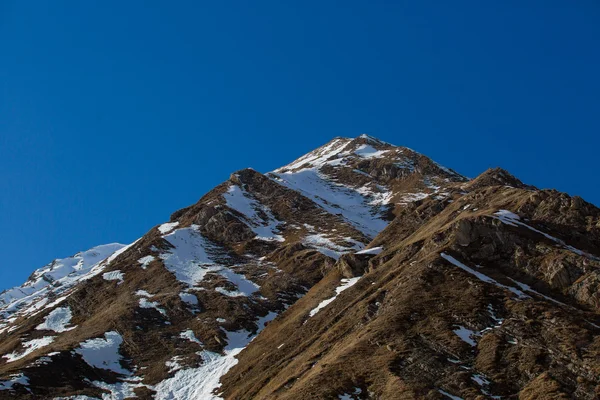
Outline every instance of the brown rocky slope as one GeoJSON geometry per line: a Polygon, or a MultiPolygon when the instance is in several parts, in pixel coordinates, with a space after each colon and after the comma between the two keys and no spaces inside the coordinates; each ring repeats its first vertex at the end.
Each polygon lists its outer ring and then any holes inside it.
{"type": "Polygon", "coordinates": [[[573,398],[592,399],[598,396],[600,361],[599,319],[600,210],[582,199],[525,185],[506,171],[494,168],[471,181],[416,152],[363,135],[354,139],[337,138],[286,166],[265,175],[250,169],[237,172],[190,207],[174,212],[169,222],[156,227],[137,241],[111,255],[58,260],[33,274],[25,285],[0,293],[0,398],[69,398],[246,399],[573,398]]]}
{"type": "Polygon", "coordinates": [[[490,183],[458,186],[442,199],[428,198],[414,203],[400,211],[394,221],[372,241],[369,247],[382,246],[368,261],[353,263],[362,265],[362,271],[352,271],[359,279],[313,316],[311,312],[325,299],[331,298],[349,270],[343,257],[329,274],[288,310],[271,323],[239,357],[240,361],[224,378],[225,398],[238,399],[260,398],[287,399],[314,398],[388,399],[503,398],[538,399],[596,399],[600,394],[600,295],[598,291],[600,270],[600,210],[579,198],[552,191],[541,191],[521,184],[514,188],[487,178],[498,171],[488,171],[473,181],[490,183]]]}

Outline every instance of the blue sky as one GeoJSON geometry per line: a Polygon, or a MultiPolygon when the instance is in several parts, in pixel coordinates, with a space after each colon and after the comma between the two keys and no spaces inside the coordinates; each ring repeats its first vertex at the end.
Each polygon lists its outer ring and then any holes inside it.
{"type": "Polygon", "coordinates": [[[156,1],[97,2],[93,1],[0,1],[0,229],[0,289],[20,284],[33,270],[54,259],[107,242],[130,243],[153,226],[168,219],[171,212],[192,203],[235,170],[250,166],[265,173],[338,136],[357,136],[364,131],[391,143],[411,147],[468,176],[475,176],[489,167],[502,166],[532,185],[556,188],[600,205],[597,162],[600,145],[600,4],[596,1],[413,2],[393,1],[259,1],[170,2],[156,1]]]}

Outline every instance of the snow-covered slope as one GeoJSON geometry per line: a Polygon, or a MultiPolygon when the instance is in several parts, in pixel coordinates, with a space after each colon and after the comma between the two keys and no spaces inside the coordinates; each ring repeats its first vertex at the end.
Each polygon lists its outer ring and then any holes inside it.
{"type": "Polygon", "coordinates": [[[461,181],[465,178],[408,148],[395,146],[367,135],[362,135],[355,139],[337,138],[291,163],[275,170],[269,174],[275,181],[308,197],[330,213],[342,216],[368,237],[372,238],[387,226],[392,199],[402,192],[393,186],[393,179],[410,175],[416,172],[423,173],[422,186],[416,196],[409,190],[415,199],[421,199],[441,187],[432,183],[442,179],[446,182],[453,180],[461,181]],[[439,170],[422,171],[419,164],[424,158],[439,170]]]}
{"type": "Polygon", "coordinates": [[[101,272],[103,268],[100,263],[116,252],[123,249],[125,245],[113,243],[96,247],[63,259],[57,259],[45,266],[35,271],[23,285],[6,290],[0,293],[0,314],[2,318],[0,325],[0,333],[4,330],[9,323],[15,320],[19,316],[27,316],[39,310],[51,307],[59,302],[67,291],[78,283],[91,278],[101,272]]]}

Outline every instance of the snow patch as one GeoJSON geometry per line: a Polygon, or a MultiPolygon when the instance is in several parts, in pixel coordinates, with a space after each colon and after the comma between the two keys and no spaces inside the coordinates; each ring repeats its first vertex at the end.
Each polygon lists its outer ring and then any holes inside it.
{"type": "Polygon", "coordinates": [[[183,358],[184,357],[179,356],[175,356],[170,360],[166,361],[165,364],[169,369],[168,373],[171,373],[179,370],[183,368],[179,363],[183,358]]]}
{"type": "Polygon", "coordinates": [[[126,247],[122,244],[115,243],[95,247],[89,250],[78,253],[71,257],[55,260],[41,269],[34,271],[29,280],[20,286],[0,292],[0,331],[9,329],[6,323],[19,316],[28,317],[45,308],[51,308],[58,305],[58,301],[48,305],[49,298],[58,297],[64,300],[68,297],[67,291],[78,283],[94,276],[101,272],[107,259],[113,254],[126,247]]]}
{"type": "Polygon", "coordinates": [[[103,274],[103,279],[107,280],[108,281],[117,280],[119,285],[123,283],[124,281],[124,274],[119,270],[115,270],[103,274]]]}
{"type": "Polygon", "coordinates": [[[383,247],[375,247],[373,248],[367,249],[356,252],[355,254],[360,254],[377,255],[381,253],[383,251],[383,247]]]}
{"type": "Polygon", "coordinates": [[[287,170],[294,170],[302,167],[308,165],[308,167],[320,167],[332,162],[340,161],[339,157],[331,161],[334,156],[339,156],[351,140],[346,138],[336,138],[326,145],[310,152],[291,163],[274,171],[277,173],[287,170]]]}
{"type": "Polygon", "coordinates": [[[438,392],[443,395],[453,400],[464,400],[463,398],[456,396],[453,395],[441,389],[438,389],[438,392]]]}
{"type": "Polygon", "coordinates": [[[218,265],[211,258],[207,252],[217,248],[198,232],[194,226],[187,228],[179,229],[164,237],[174,248],[160,255],[166,268],[175,275],[176,279],[190,286],[193,286],[202,281],[206,274],[210,271],[217,271],[222,268],[218,265]]]}
{"type": "Polygon", "coordinates": [[[150,263],[156,259],[154,256],[150,255],[143,257],[138,260],[138,263],[140,263],[142,269],[146,269],[150,263]]]}
{"type": "Polygon", "coordinates": [[[230,297],[249,296],[253,293],[260,289],[260,286],[253,282],[249,280],[243,275],[234,272],[230,269],[224,269],[220,271],[219,270],[219,274],[226,278],[230,283],[234,284],[238,288],[234,291],[225,290],[227,289],[218,286],[215,290],[225,295],[230,297]]]}
{"type": "MultiPolygon", "coordinates": [[[[97,387],[110,392],[110,396],[103,394],[103,400],[123,400],[137,397],[135,394],[134,389],[140,387],[147,387],[151,389],[149,386],[141,383],[135,383],[135,377],[124,382],[119,382],[112,384],[107,383],[102,381],[93,381],[92,383],[97,387]]],[[[87,397],[84,399],[92,399],[87,397]]]]}
{"type": "Polygon", "coordinates": [[[11,375],[9,380],[1,381],[0,382],[0,391],[3,390],[11,390],[15,384],[23,385],[24,386],[28,386],[29,384],[29,380],[24,374],[20,373],[21,374],[17,374],[11,375]]]}
{"type": "Polygon", "coordinates": [[[336,288],[336,295],[321,302],[317,307],[310,311],[309,318],[317,314],[320,310],[324,308],[336,299],[338,295],[358,282],[361,277],[355,277],[348,279],[342,279],[341,282],[342,284],[336,288]]]}
{"type": "Polygon", "coordinates": [[[81,343],[79,348],[74,351],[80,354],[87,364],[95,368],[110,370],[116,373],[130,376],[131,372],[123,368],[120,363],[122,357],[119,352],[119,348],[123,341],[123,339],[119,333],[115,331],[109,331],[104,334],[104,338],[100,338],[90,339],[81,343]]]}
{"type": "Polygon", "coordinates": [[[334,182],[329,178],[315,169],[304,169],[297,172],[270,173],[274,181],[307,197],[331,214],[340,216],[368,237],[374,237],[386,227],[388,223],[383,217],[384,211],[388,209],[386,205],[390,197],[387,191],[383,193],[376,193],[366,187],[353,188],[334,182]]]}
{"type": "Polygon", "coordinates": [[[362,389],[361,389],[357,387],[350,393],[346,393],[338,395],[338,399],[341,400],[351,400],[359,398],[358,396],[362,393],[362,389]]]}
{"type": "Polygon", "coordinates": [[[203,345],[201,341],[198,339],[196,337],[194,333],[191,329],[188,329],[188,330],[181,332],[179,336],[181,338],[186,339],[192,342],[196,343],[201,346],[203,345]]]}
{"type": "Polygon", "coordinates": [[[368,159],[375,158],[380,158],[387,153],[388,153],[389,150],[378,150],[372,146],[371,145],[363,144],[358,147],[354,152],[354,153],[362,158],[368,159]]]}
{"type": "Polygon", "coordinates": [[[149,309],[154,309],[160,313],[164,316],[168,316],[165,310],[159,307],[160,304],[158,302],[154,302],[150,301],[145,298],[141,298],[140,300],[139,298],[139,306],[140,308],[149,309]]]}
{"type": "Polygon", "coordinates": [[[498,282],[492,278],[469,267],[457,260],[453,257],[445,253],[441,253],[440,256],[454,265],[468,272],[476,277],[483,282],[490,283],[498,287],[509,290],[515,294],[520,298],[529,298],[529,296],[520,290],[516,288],[510,286],[504,285],[498,282]]]}
{"type": "Polygon", "coordinates": [[[215,400],[222,398],[212,392],[220,387],[220,378],[228,372],[238,361],[236,357],[263,328],[266,323],[274,318],[277,314],[270,312],[267,316],[260,318],[257,323],[258,331],[254,334],[247,331],[227,332],[228,343],[224,350],[224,355],[208,351],[199,352],[204,362],[200,367],[178,370],[173,377],[163,380],[154,387],[156,400],[189,399],[215,400]]]}
{"type": "Polygon", "coordinates": [[[194,294],[183,292],[182,291],[179,295],[180,299],[184,302],[192,306],[197,306],[199,303],[198,299],[194,294]]]}
{"type": "Polygon", "coordinates": [[[337,244],[323,234],[312,234],[307,236],[303,239],[303,243],[309,247],[313,248],[325,255],[335,259],[339,259],[342,254],[347,253],[362,247],[362,243],[354,242],[354,245],[351,247],[345,247],[337,244]]]}
{"type": "Polygon", "coordinates": [[[54,341],[55,337],[51,336],[47,336],[37,339],[33,339],[29,341],[22,342],[22,346],[25,350],[21,352],[17,351],[1,356],[7,359],[7,363],[15,361],[23,358],[35,351],[50,344],[54,341]]]}
{"type": "Polygon", "coordinates": [[[70,307],[61,307],[53,310],[46,316],[44,322],[36,327],[36,330],[50,330],[59,333],[72,330],[76,328],[76,326],[67,328],[67,325],[69,325],[72,317],[72,313],[70,307]]]}
{"type": "Polygon", "coordinates": [[[179,225],[179,223],[177,220],[176,222],[172,222],[166,223],[163,224],[158,227],[159,232],[164,235],[165,234],[171,231],[179,225]]]}
{"type": "Polygon", "coordinates": [[[600,257],[597,257],[591,254],[581,250],[577,249],[570,245],[567,245],[564,241],[553,236],[528,225],[520,221],[520,217],[516,214],[510,211],[506,210],[500,210],[494,214],[495,219],[496,218],[505,224],[515,227],[521,226],[540,234],[552,241],[553,241],[568,250],[576,254],[596,261],[600,261],[600,257]]]}
{"type": "Polygon", "coordinates": [[[430,194],[422,192],[419,192],[415,193],[410,193],[403,196],[402,197],[399,201],[399,203],[404,204],[410,203],[421,200],[427,198],[430,194]]]}
{"type": "Polygon", "coordinates": [[[268,241],[284,241],[284,239],[279,233],[278,226],[283,223],[276,219],[268,207],[260,203],[249,193],[241,187],[233,184],[223,196],[225,199],[228,207],[235,210],[243,216],[243,220],[253,231],[258,239],[268,241]]]}
{"type": "Polygon", "coordinates": [[[514,279],[509,277],[510,281],[511,280],[516,284],[522,289],[525,291],[535,294],[545,299],[555,303],[563,306],[567,306],[566,304],[554,299],[539,292],[533,289],[528,285],[515,280],[514,279]]]}
{"type": "Polygon", "coordinates": [[[476,346],[477,344],[475,340],[473,340],[473,337],[478,335],[478,333],[474,331],[468,329],[460,325],[459,324],[458,328],[453,330],[454,333],[462,340],[467,343],[471,346],[476,346]]]}

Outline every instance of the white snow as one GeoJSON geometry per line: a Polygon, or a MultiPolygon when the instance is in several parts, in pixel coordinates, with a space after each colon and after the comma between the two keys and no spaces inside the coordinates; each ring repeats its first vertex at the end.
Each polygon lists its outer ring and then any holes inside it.
{"type": "Polygon", "coordinates": [[[80,354],[87,363],[91,366],[102,369],[110,370],[119,374],[130,375],[130,371],[123,368],[120,363],[122,357],[119,352],[119,348],[123,341],[121,335],[115,331],[109,331],[104,334],[104,338],[100,338],[90,339],[81,343],[79,348],[74,351],[80,354]]]}
{"type": "MultiPolygon", "coordinates": [[[[103,264],[104,267],[108,266],[113,261],[119,256],[129,249],[133,247],[141,238],[138,238],[138,239],[130,244],[127,245],[122,247],[113,253],[107,258],[103,264]]],[[[99,270],[98,273],[100,272],[99,270]]]]}
{"type": "Polygon", "coordinates": [[[117,280],[119,285],[124,282],[124,274],[119,270],[115,270],[103,274],[103,279],[104,279],[108,281],[117,280]]]}
{"type": "Polygon", "coordinates": [[[4,381],[0,381],[0,391],[3,390],[8,390],[13,389],[14,384],[19,384],[24,386],[28,386],[29,384],[29,380],[24,374],[20,373],[21,374],[17,374],[11,375],[9,380],[4,381]]]}
{"type": "Polygon", "coordinates": [[[350,252],[357,249],[358,246],[359,250],[363,245],[359,242],[353,241],[353,247],[345,247],[335,243],[329,238],[324,234],[311,234],[306,236],[303,240],[303,244],[315,249],[327,256],[331,257],[335,259],[339,259],[342,254],[350,252]]]}
{"type": "Polygon", "coordinates": [[[355,172],[359,174],[367,177],[372,178],[369,174],[363,171],[358,169],[354,169],[353,172],[355,172]]]}
{"type": "Polygon", "coordinates": [[[426,198],[430,195],[429,193],[421,192],[417,192],[415,193],[410,193],[403,196],[399,201],[399,203],[406,204],[406,203],[410,203],[421,200],[426,198]]]}
{"type": "Polygon", "coordinates": [[[41,324],[36,327],[37,330],[50,330],[58,333],[68,331],[75,329],[76,326],[72,327],[67,327],[70,323],[72,317],[72,313],[70,307],[60,307],[53,310],[45,317],[45,321],[41,324]]]}
{"type": "Polygon", "coordinates": [[[165,223],[159,226],[158,229],[159,230],[161,234],[165,234],[171,231],[180,224],[179,223],[178,221],[175,222],[165,223]]]}
{"type": "MultiPolygon", "coordinates": [[[[217,288],[217,291],[229,296],[247,296],[258,290],[259,286],[229,268],[214,260],[217,256],[223,263],[223,250],[202,236],[195,224],[190,227],[176,230],[164,237],[173,247],[167,252],[159,255],[168,271],[174,274],[177,280],[193,287],[203,280],[208,273],[215,273],[224,277],[238,288],[234,291],[229,291],[223,288],[217,288]]],[[[181,292],[180,298],[192,305],[197,305],[199,300],[193,295],[181,292]]]]}
{"type": "Polygon", "coordinates": [[[159,307],[161,305],[157,302],[154,302],[150,301],[145,298],[141,298],[140,300],[139,298],[139,306],[140,308],[149,309],[154,309],[158,311],[160,313],[165,316],[167,316],[167,314],[165,310],[159,307]]]}
{"type": "Polygon", "coordinates": [[[245,294],[236,290],[228,290],[222,287],[217,287],[216,286],[215,291],[229,297],[237,297],[246,296],[245,294]]]}
{"type": "Polygon", "coordinates": [[[358,397],[362,392],[363,391],[359,388],[354,388],[354,390],[350,393],[346,393],[338,395],[338,399],[341,400],[353,400],[353,399],[358,397]]]}
{"type": "Polygon", "coordinates": [[[22,342],[22,346],[25,350],[21,352],[17,351],[1,356],[7,359],[6,363],[15,361],[25,357],[35,351],[52,343],[55,337],[51,336],[45,336],[38,339],[33,339],[29,341],[22,342]]]}
{"type": "Polygon", "coordinates": [[[484,376],[480,374],[473,374],[471,378],[474,382],[475,382],[480,386],[486,386],[490,384],[490,381],[484,376]]]}
{"type": "MultiPolygon", "coordinates": [[[[123,382],[119,382],[112,384],[107,383],[102,381],[93,381],[92,383],[96,386],[100,388],[110,392],[110,395],[103,394],[103,400],[123,400],[132,398],[137,397],[135,394],[134,389],[138,387],[147,387],[151,389],[151,387],[147,385],[137,382],[136,384],[135,377],[123,382]]],[[[85,398],[86,400],[93,398],[85,398]]]]}
{"type": "Polygon", "coordinates": [[[549,239],[562,246],[566,249],[578,255],[598,261],[600,261],[600,258],[593,255],[584,251],[577,249],[570,245],[567,245],[564,241],[553,236],[528,225],[520,221],[520,217],[516,214],[508,210],[500,210],[494,214],[495,218],[508,225],[516,227],[521,226],[540,234],[549,239]]]}
{"type": "Polygon", "coordinates": [[[378,150],[372,146],[371,145],[363,144],[358,147],[354,152],[354,153],[363,158],[368,159],[375,158],[379,158],[389,151],[390,150],[378,150]]]}
{"type": "Polygon", "coordinates": [[[135,293],[135,295],[142,297],[146,297],[150,298],[154,296],[154,295],[144,290],[137,290],[135,293]]]}
{"type": "Polygon", "coordinates": [[[492,278],[467,266],[446,253],[440,253],[441,257],[445,259],[454,265],[468,272],[476,277],[483,282],[490,283],[501,288],[507,289],[515,294],[521,298],[529,298],[529,296],[520,290],[510,286],[504,285],[498,282],[492,278]]]}
{"type": "Polygon", "coordinates": [[[329,163],[340,160],[338,158],[331,161],[329,160],[335,156],[339,156],[346,146],[350,143],[351,139],[343,138],[336,138],[329,143],[308,153],[291,163],[274,171],[277,172],[288,170],[294,170],[302,167],[306,165],[310,167],[320,167],[329,163]]]}
{"type": "Polygon", "coordinates": [[[176,372],[174,376],[164,380],[155,386],[156,393],[155,400],[190,399],[215,400],[221,398],[213,393],[220,385],[220,378],[228,372],[238,361],[235,357],[239,354],[258,333],[263,329],[265,324],[277,315],[271,312],[267,316],[260,318],[257,324],[259,329],[254,336],[248,331],[227,332],[228,339],[228,343],[224,350],[225,355],[207,351],[200,352],[204,362],[200,367],[183,369],[176,372]]]}
{"type": "MultiPolygon", "coordinates": [[[[370,159],[384,156],[398,168],[415,171],[416,167],[414,161],[420,154],[408,148],[399,148],[369,137],[366,142],[354,147],[353,139],[337,138],[325,145],[301,157],[295,161],[268,174],[274,181],[307,197],[331,214],[340,216],[368,237],[373,238],[387,226],[387,222],[383,217],[393,194],[391,190],[374,182],[356,187],[342,184],[333,176],[328,175],[323,167],[345,166],[351,162],[363,159],[370,159]],[[382,145],[386,145],[385,150],[378,149],[382,145]]],[[[413,193],[407,195],[399,202],[406,203],[427,197],[428,193],[413,193]]],[[[443,170],[456,176],[461,176],[437,164],[443,170]]],[[[370,176],[363,171],[354,169],[355,173],[370,176]]],[[[429,184],[429,189],[437,189],[434,185],[429,184]]]]}
{"type": "Polygon", "coordinates": [[[197,306],[199,303],[198,299],[194,294],[183,292],[182,291],[179,295],[180,299],[184,302],[192,306],[197,306]]]}
{"type": "Polygon", "coordinates": [[[504,321],[505,320],[497,316],[496,315],[493,308],[492,304],[488,304],[487,308],[490,316],[496,323],[497,324],[493,327],[497,327],[501,326],[504,321]]]}
{"type": "Polygon", "coordinates": [[[363,254],[376,255],[380,254],[383,250],[383,247],[375,247],[373,248],[367,249],[356,252],[356,254],[363,254]]]}
{"type": "Polygon", "coordinates": [[[189,329],[180,333],[180,338],[186,339],[197,344],[202,346],[203,345],[201,341],[198,339],[197,338],[194,333],[191,329],[189,329]]]}
{"type": "Polygon", "coordinates": [[[171,373],[184,368],[178,363],[184,358],[180,356],[175,356],[170,360],[166,361],[165,364],[168,368],[169,366],[169,371],[167,372],[171,373]]]}
{"type": "Polygon", "coordinates": [[[366,188],[353,188],[334,182],[316,169],[304,169],[296,172],[272,173],[274,181],[307,197],[331,214],[341,216],[368,237],[373,237],[385,228],[388,222],[382,218],[384,207],[390,196],[384,193],[370,191],[366,188]]]}
{"type": "Polygon", "coordinates": [[[70,294],[63,296],[56,299],[52,302],[46,305],[44,308],[45,309],[51,308],[62,303],[63,302],[68,298],[70,294]]]}
{"type": "Polygon", "coordinates": [[[276,219],[269,208],[258,201],[249,193],[241,187],[233,184],[223,196],[225,199],[228,207],[235,210],[243,216],[243,220],[253,231],[258,239],[268,241],[284,241],[284,239],[279,233],[278,226],[283,223],[276,219]]]}
{"type": "Polygon", "coordinates": [[[237,290],[233,291],[225,290],[227,289],[218,286],[215,290],[221,293],[230,297],[249,296],[260,288],[260,286],[253,282],[249,280],[243,275],[236,273],[230,269],[224,269],[220,271],[219,270],[219,274],[226,278],[226,279],[237,287],[237,290]]]}
{"type": "Polygon", "coordinates": [[[463,398],[456,396],[453,395],[441,389],[438,389],[438,392],[447,397],[453,400],[464,400],[463,398]]]}
{"type": "Polygon", "coordinates": [[[196,227],[191,227],[179,229],[164,237],[174,248],[160,255],[166,268],[175,275],[176,279],[190,286],[193,286],[202,281],[207,272],[220,270],[221,268],[217,263],[212,260],[208,253],[214,246],[196,230],[196,227]]]}
{"type": "MultiPolygon", "coordinates": [[[[67,291],[80,282],[96,275],[102,271],[105,259],[126,246],[114,242],[113,244],[98,246],[86,251],[78,253],[71,257],[55,260],[44,267],[35,271],[27,282],[20,286],[0,292],[0,320],[6,322],[18,316],[28,317],[38,312],[42,309],[54,307],[58,302],[48,303],[50,297],[57,297],[64,300],[68,297],[67,291]]],[[[7,325],[0,323],[0,332],[7,325]]]]}
{"type": "Polygon", "coordinates": [[[348,279],[341,279],[341,285],[336,288],[336,295],[321,302],[317,307],[310,311],[309,318],[317,314],[320,310],[324,308],[336,299],[338,295],[358,282],[361,277],[356,277],[348,279]]]}
{"type": "Polygon", "coordinates": [[[512,278],[509,277],[510,281],[511,280],[516,284],[522,289],[525,291],[536,294],[537,295],[555,303],[563,306],[567,306],[566,304],[554,299],[539,292],[533,289],[528,285],[524,283],[517,281],[512,278]]]}
{"type": "Polygon", "coordinates": [[[476,346],[477,344],[473,337],[478,335],[478,333],[474,331],[468,329],[463,326],[458,325],[458,328],[453,330],[454,333],[462,340],[472,346],[476,346]]]}
{"type": "Polygon", "coordinates": [[[150,255],[143,257],[138,260],[138,263],[140,263],[142,269],[146,269],[150,263],[156,259],[154,256],[150,255]]]}

